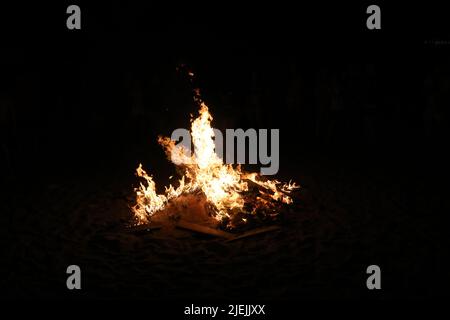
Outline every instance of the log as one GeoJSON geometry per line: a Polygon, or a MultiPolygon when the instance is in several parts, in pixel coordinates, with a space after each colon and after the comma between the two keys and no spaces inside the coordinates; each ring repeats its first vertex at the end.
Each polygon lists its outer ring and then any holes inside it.
{"type": "MultiPolygon", "coordinates": [[[[260,185],[248,179],[244,179],[245,183],[246,181],[249,187],[249,190],[256,189],[259,191],[262,191],[270,195],[271,194],[273,194],[273,191],[270,189],[266,187],[260,185]]],[[[293,195],[280,189],[278,189],[278,192],[286,196],[291,197],[293,195]]],[[[261,196],[260,192],[256,195],[261,196]]],[[[272,197],[271,199],[270,197],[270,201],[273,201],[272,197]]]]}
{"type": "Polygon", "coordinates": [[[230,242],[246,238],[260,234],[261,234],[277,230],[281,229],[280,228],[279,226],[267,226],[269,227],[265,227],[248,231],[236,236],[231,239],[230,239],[225,242],[230,242]]]}
{"type": "Polygon", "coordinates": [[[227,238],[227,239],[231,239],[233,238],[233,234],[220,230],[204,226],[197,224],[184,221],[183,222],[182,220],[177,223],[176,227],[183,229],[192,231],[213,236],[227,238]]]}

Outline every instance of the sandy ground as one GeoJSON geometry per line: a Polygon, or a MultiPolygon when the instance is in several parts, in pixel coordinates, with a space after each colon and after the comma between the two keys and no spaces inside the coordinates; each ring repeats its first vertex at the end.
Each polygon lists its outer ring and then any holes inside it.
{"type": "Polygon", "coordinates": [[[348,168],[324,167],[317,163],[303,169],[295,178],[303,186],[296,204],[281,217],[279,230],[249,238],[231,242],[182,230],[168,230],[132,232],[130,227],[133,175],[124,181],[120,177],[102,176],[82,177],[52,183],[26,191],[20,185],[9,191],[7,200],[2,203],[2,241],[6,249],[3,254],[1,283],[3,295],[12,298],[20,297],[85,298],[217,299],[373,298],[432,297],[438,295],[441,281],[449,278],[444,270],[443,259],[444,246],[438,221],[431,214],[439,205],[439,197],[418,197],[427,185],[418,183],[405,190],[404,185],[393,183],[394,179],[384,177],[377,172],[356,173],[348,168]],[[366,289],[366,267],[377,263],[382,269],[382,291],[374,292],[366,289]],[[75,292],[66,289],[66,267],[72,264],[80,265],[82,272],[82,290],[75,292]]]}

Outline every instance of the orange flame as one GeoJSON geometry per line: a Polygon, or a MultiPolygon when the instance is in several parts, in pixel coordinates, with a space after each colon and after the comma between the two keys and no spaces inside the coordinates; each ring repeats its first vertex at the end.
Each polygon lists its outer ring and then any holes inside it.
{"type": "Polygon", "coordinates": [[[215,154],[214,132],[211,126],[212,117],[207,106],[199,97],[200,93],[196,92],[195,101],[200,104],[199,116],[191,121],[191,134],[195,152],[191,154],[182,144],[176,145],[174,141],[166,137],[159,137],[158,141],[163,147],[170,160],[185,171],[178,183],[178,188],[171,185],[167,186],[164,194],[157,194],[155,183],[152,178],[143,170],[141,163],[136,170],[138,176],[144,179],[145,184],[141,182],[136,191],[136,204],[132,209],[139,223],[148,223],[153,215],[164,208],[169,201],[185,193],[200,191],[205,195],[208,202],[213,205],[215,218],[219,221],[232,216],[234,212],[244,211],[245,200],[242,193],[249,190],[247,181],[251,181],[264,189],[260,193],[266,197],[256,197],[255,201],[262,205],[267,205],[267,197],[275,202],[279,202],[288,204],[292,203],[292,199],[289,195],[292,191],[300,187],[295,183],[282,183],[277,180],[264,180],[256,173],[244,173],[239,166],[235,167],[223,163],[222,159],[215,154]]]}

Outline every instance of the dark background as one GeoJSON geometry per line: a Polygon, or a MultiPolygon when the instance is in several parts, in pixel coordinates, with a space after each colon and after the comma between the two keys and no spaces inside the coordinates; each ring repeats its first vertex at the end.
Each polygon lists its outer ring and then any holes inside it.
{"type": "MultiPolygon", "coordinates": [[[[394,6],[380,3],[382,30],[366,30],[366,4],[347,6],[322,3],[315,6],[272,4],[169,5],[164,8],[156,4],[138,5],[115,1],[96,7],[79,1],[82,13],[82,30],[66,30],[66,4],[3,6],[0,11],[0,80],[1,136],[0,163],[2,191],[2,242],[6,249],[4,268],[7,276],[4,281],[6,295],[53,297],[64,290],[65,275],[52,277],[66,261],[53,262],[48,246],[59,241],[53,223],[64,225],[64,232],[76,232],[77,225],[67,205],[75,202],[82,212],[87,202],[72,200],[69,185],[84,190],[122,189],[131,191],[135,184],[134,169],[141,161],[163,186],[174,170],[155,141],[158,134],[170,135],[174,128],[188,127],[190,115],[196,112],[191,89],[199,86],[219,128],[279,128],[281,135],[280,178],[297,180],[318,200],[312,205],[324,210],[337,206],[346,211],[351,221],[367,220],[363,225],[348,223],[358,230],[355,242],[363,241],[368,234],[373,235],[361,252],[373,252],[357,259],[361,266],[379,262],[390,272],[386,298],[439,296],[448,276],[444,267],[446,171],[448,167],[446,157],[450,96],[449,59],[450,37],[449,21],[441,7],[429,5],[394,6]],[[196,74],[194,85],[176,68],[184,64],[196,74]],[[25,273],[33,280],[27,285],[17,280],[25,273]],[[333,203],[327,206],[321,196],[332,193],[333,203]],[[29,273],[38,264],[45,265],[43,272],[29,273]],[[57,222],[45,216],[49,210],[58,215],[57,222]],[[29,262],[30,251],[38,257],[29,262]],[[398,251],[386,253],[392,246],[398,251]]],[[[337,297],[334,286],[343,286],[337,275],[312,297],[337,297]]],[[[347,297],[360,297],[362,290],[348,286],[347,297]]],[[[119,290],[115,296],[126,297],[131,294],[119,290]]],[[[272,298],[269,288],[261,297],[272,298]]],[[[341,269],[337,268],[327,272],[338,275],[341,269]]],[[[364,284],[364,274],[356,276],[364,284]]]]}
{"type": "Polygon", "coordinates": [[[447,126],[446,94],[448,69],[447,19],[440,8],[386,7],[383,13],[383,29],[375,31],[366,30],[365,5],[340,6],[323,3],[314,7],[260,6],[236,7],[232,5],[171,7],[145,6],[113,2],[96,8],[85,4],[81,31],[68,31],[65,25],[65,6],[24,5],[19,8],[3,8],[2,13],[2,124],[3,162],[18,175],[21,165],[35,165],[38,173],[49,168],[51,174],[62,166],[83,171],[123,154],[130,145],[151,141],[158,133],[169,134],[174,127],[188,127],[188,113],[196,112],[191,97],[191,87],[200,87],[218,122],[226,118],[233,119],[237,127],[282,128],[284,150],[300,154],[310,148],[329,153],[344,148],[346,152],[366,153],[383,158],[431,158],[422,148],[439,151],[447,126]],[[183,63],[196,74],[196,83],[191,86],[185,74],[175,71],[183,63]]]}

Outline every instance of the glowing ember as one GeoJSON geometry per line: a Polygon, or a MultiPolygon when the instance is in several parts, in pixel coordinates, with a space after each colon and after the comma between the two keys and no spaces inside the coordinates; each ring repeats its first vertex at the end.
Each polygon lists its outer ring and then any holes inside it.
{"type": "MultiPolygon", "coordinates": [[[[141,182],[139,188],[136,189],[136,205],[132,208],[138,223],[148,223],[153,215],[164,208],[169,201],[183,194],[201,191],[211,206],[213,217],[219,221],[227,221],[229,227],[234,226],[231,222],[234,215],[239,214],[243,223],[247,222],[247,217],[255,214],[262,209],[274,208],[276,204],[292,204],[291,192],[300,187],[294,183],[282,183],[276,180],[266,180],[256,173],[244,173],[239,166],[234,167],[228,164],[224,164],[221,158],[215,153],[214,132],[211,126],[212,117],[205,103],[201,101],[197,90],[194,100],[200,105],[199,116],[191,121],[191,134],[194,147],[193,155],[181,144],[177,144],[168,137],[159,137],[158,141],[164,148],[168,158],[184,172],[176,188],[171,185],[165,188],[165,194],[157,194],[154,180],[143,170],[141,163],[136,171],[138,176],[142,178],[145,183],[141,182]],[[249,183],[258,189],[255,196],[249,196],[249,183]]],[[[271,210],[272,214],[276,215],[278,213],[271,210]]]]}

